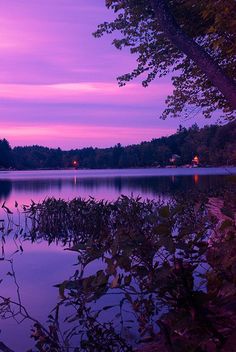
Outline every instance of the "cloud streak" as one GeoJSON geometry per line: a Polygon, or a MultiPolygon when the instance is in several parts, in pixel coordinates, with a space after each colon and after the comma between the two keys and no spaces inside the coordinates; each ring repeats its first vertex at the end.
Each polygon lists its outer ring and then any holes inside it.
{"type": "Polygon", "coordinates": [[[66,148],[88,146],[104,146],[113,145],[118,142],[125,144],[135,143],[174,132],[180,121],[159,121],[158,117],[163,109],[166,96],[172,92],[172,86],[168,78],[153,82],[148,88],[143,88],[139,82],[135,81],[122,88],[118,87],[116,77],[133,69],[136,65],[135,58],[127,51],[118,51],[110,45],[112,38],[95,39],[92,35],[98,24],[112,18],[112,13],[105,8],[103,0],[20,0],[1,0],[0,25],[0,125],[1,137],[9,138],[12,145],[39,144],[66,148]]]}
{"type": "Polygon", "coordinates": [[[84,82],[80,83],[67,83],[38,85],[28,84],[0,84],[0,98],[18,100],[50,102],[60,101],[67,102],[86,102],[107,103],[111,101],[106,99],[111,99],[115,102],[128,103],[132,104],[135,103],[147,103],[153,100],[163,99],[167,94],[171,93],[172,89],[171,84],[164,84],[153,87],[149,90],[140,86],[139,84],[130,84],[122,88],[118,87],[116,84],[108,82],[84,82]]]}
{"type": "Polygon", "coordinates": [[[6,125],[1,127],[1,132],[10,140],[14,140],[14,144],[17,145],[20,140],[27,140],[29,144],[37,144],[46,145],[52,147],[59,146],[65,149],[69,149],[74,147],[81,148],[85,145],[91,146],[87,143],[92,140],[92,144],[101,147],[107,147],[120,142],[124,145],[138,143],[144,140],[150,140],[150,139],[173,133],[173,129],[166,128],[162,129],[125,127],[101,126],[81,125],[71,126],[64,124],[53,126],[49,124],[45,124],[40,126],[30,125],[25,125],[12,126],[6,125]]]}

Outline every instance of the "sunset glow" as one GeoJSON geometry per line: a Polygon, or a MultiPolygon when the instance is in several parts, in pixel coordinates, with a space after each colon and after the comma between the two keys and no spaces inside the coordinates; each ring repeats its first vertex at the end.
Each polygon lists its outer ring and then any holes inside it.
{"type": "Polygon", "coordinates": [[[181,121],[161,121],[159,117],[164,108],[166,96],[172,92],[172,86],[169,79],[157,80],[147,88],[143,88],[139,81],[135,81],[122,88],[118,87],[116,77],[129,71],[136,67],[135,58],[128,51],[120,52],[111,46],[112,38],[95,39],[92,35],[98,24],[111,18],[112,14],[105,8],[103,0],[93,0],[89,2],[82,0],[52,0],[32,1],[2,0],[0,19],[0,52],[1,70],[0,93],[0,116],[1,138],[8,138],[12,145],[21,145],[38,144],[66,148],[66,149],[87,146],[110,146],[119,142],[125,145],[139,142],[175,132],[181,121]]]}
{"type": "Polygon", "coordinates": [[[109,147],[111,143],[115,144],[120,143],[127,144],[127,141],[132,144],[136,143],[139,140],[151,140],[152,138],[159,137],[163,135],[169,135],[175,131],[171,129],[159,129],[155,131],[151,128],[120,127],[114,126],[95,126],[74,124],[72,125],[62,124],[54,126],[46,124],[41,126],[33,125],[24,125],[26,126],[18,125],[19,126],[6,125],[1,128],[1,133],[9,140],[14,141],[13,145],[20,145],[22,140],[28,141],[25,143],[29,145],[37,144],[37,140],[43,145],[51,147],[60,147],[64,149],[73,148],[73,146],[80,147],[94,145],[101,147],[105,146],[109,147]],[[112,143],[111,140],[111,135],[112,137],[112,143]]]}

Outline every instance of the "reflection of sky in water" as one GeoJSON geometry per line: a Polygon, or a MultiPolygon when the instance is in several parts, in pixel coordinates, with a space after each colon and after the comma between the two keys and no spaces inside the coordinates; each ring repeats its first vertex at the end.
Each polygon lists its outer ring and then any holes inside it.
{"type": "MultiPolygon", "coordinates": [[[[186,191],[193,188],[203,190],[213,189],[227,182],[227,171],[223,169],[148,169],[141,170],[125,170],[57,171],[23,172],[6,172],[0,173],[0,202],[7,201],[7,206],[13,209],[15,200],[20,204],[29,204],[31,199],[38,201],[51,196],[69,199],[78,196],[85,197],[92,196],[98,199],[114,199],[121,194],[132,195],[138,195],[151,198],[160,196],[168,198],[177,191],[186,191]]],[[[14,262],[17,278],[21,288],[23,302],[27,307],[32,315],[44,323],[50,311],[59,300],[58,290],[52,286],[63,281],[73,274],[76,268],[72,265],[76,263],[76,253],[64,251],[62,247],[53,245],[49,246],[44,242],[37,244],[23,243],[24,251],[21,255],[17,253],[14,257],[14,262]]],[[[1,324],[2,333],[0,339],[7,343],[17,352],[21,352],[29,348],[30,325],[27,321],[23,325],[18,325],[10,319],[1,324]],[[14,334],[14,343],[11,339],[14,334]]],[[[1,295],[13,296],[15,291],[10,277],[6,275],[9,268],[1,261],[0,272],[0,278],[5,278],[1,285],[1,295]]],[[[9,255],[15,251],[15,245],[9,237],[6,244],[6,250],[9,255]]],[[[91,273],[98,269],[98,265],[90,268],[91,273]]],[[[236,167],[232,171],[236,174],[236,167]]]]}
{"type": "MultiPolygon", "coordinates": [[[[16,199],[19,204],[28,204],[32,198],[35,201],[42,200],[47,197],[60,197],[65,199],[69,199],[80,196],[85,197],[91,196],[100,199],[106,199],[111,200],[116,198],[121,194],[131,195],[132,194],[146,197],[169,196],[178,191],[185,191],[189,189],[197,187],[202,190],[208,190],[225,183],[225,179],[228,173],[224,168],[198,169],[180,169],[149,169],[115,170],[92,170],[48,171],[4,172],[0,173],[0,201],[7,200],[7,204],[13,205],[16,199]]],[[[236,173],[236,167],[231,171],[236,173]]]]}
{"type": "MultiPolygon", "coordinates": [[[[63,281],[71,275],[73,271],[72,266],[76,261],[76,255],[72,253],[69,254],[62,250],[55,250],[54,246],[49,247],[45,244],[39,245],[23,244],[24,253],[14,255],[14,264],[17,280],[20,286],[21,292],[22,302],[26,307],[32,316],[46,323],[47,316],[53,307],[59,300],[58,290],[52,286],[63,281]]],[[[26,320],[22,326],[11,320],[7,320],[1,323],[1,340],[9,342],[9,345],[17,352],[25,351],[29,346],[30,329],[31,325],[26,320]],[[14,341],[12,341],[12,333],[14,336],[14,341]]],[[[16,298],[16,290],[11,277],[5,274],[9,271],[9,265],[1,263],[0,277],[5,279],[1,285],[1,295],[8,297],[16,298]]]]}

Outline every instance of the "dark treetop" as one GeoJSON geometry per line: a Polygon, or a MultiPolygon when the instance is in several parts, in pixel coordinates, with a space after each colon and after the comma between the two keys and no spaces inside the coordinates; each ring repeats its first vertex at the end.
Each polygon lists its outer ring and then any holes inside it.
{"type": "Polygon", "coordinates": [[[170,136],[152,140],[151,142],[143,142],[137,145],[132,145],[124,147],[119,144],[113,147],[103,149],[91,148],[77,149],[63,152],[60,148],[56,149],[51,149],[37,145],[33,146],[10,148],[9,144],[5,139],[0,141],[0,168],[31,169],[54,169],[75,167],[96,169],[97,168],[125,168],[140,167],[163,166],[171,164],[181,165],[190,164],[194,157],[198,156],[202,166],[210,165],[211,166],[236,165],[236,121],[223,126],[212,125],[199,129],[196,124],[187,129],[180,126],[176,134],[170,136]],[[174,161],[169,161],[174,158],[174,161]]]}

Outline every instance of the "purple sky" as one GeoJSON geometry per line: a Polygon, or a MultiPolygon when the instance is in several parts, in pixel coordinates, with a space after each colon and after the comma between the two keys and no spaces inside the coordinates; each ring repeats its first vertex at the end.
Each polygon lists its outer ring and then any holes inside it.
{"type": "Polygon", "coordinates": [[[135,67],[135,57],[131,56],[128,51],[119,51],[111,45],[112,37],[107,36],[101,39],[95,39],[91,33],[96,30],[97,24],[110,19],[113,14],[105,8],[104,0],[0,0],[0,116],[1,138],[5,137],[14,145],[38,144],[56,147],[60,146],[64,149],[87,146],[110,146],[119,142],[124,145],[130,144],[173,133],[180,123],[187,126],[191,125],[194,121],[169,120],[163,121],[158,118],[163,109],[166,96],[172,89],[169,79],[157,80],[146,89],[142,87],[138,81],[134,81],[123,88],[118,88],[116,79],[118,75],[128,72],[135,67]]]}

